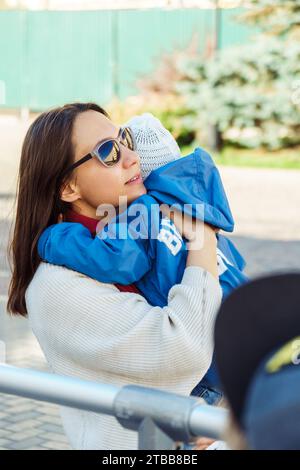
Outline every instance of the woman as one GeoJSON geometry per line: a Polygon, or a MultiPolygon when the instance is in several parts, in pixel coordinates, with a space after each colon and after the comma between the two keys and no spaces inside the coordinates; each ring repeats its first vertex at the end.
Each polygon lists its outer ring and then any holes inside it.
{"type": "MultiPolygon", "coordinates": [[[[120,196],[126,196],[129,203],[146,192],[140,176],[139,157],[132,149],[130,138],[120,137],[119,128],[112,123],[103,109],[92,103],[83,104],[75,103],[41,114],[29,128],[23,144],[20,167],[17,214],[12,245],[13,263],[13,274],[9,293],[8,310],[15,314],[27,315],[51,369],[56,373],[121,386],[130,383],[188,395],[210,365],[213,346],[212,338],[215,316],[221,301],[221,291],[218,283],[215,232],[205,224],[203,249],[197,249],[197,239],[190,242],[187,264],[181,284],[173,286],[169,293],[168,305],[163,308],[150,306],[133,286],[123,287],[100,283],[74,271],[41,262],[37,250],[38,240],[45,227],[57,222],[62,212],[67,220],[78,221],[91,228],[98,222],[97,207],[101,204],[111,204],[117,208],[120,196]],[[116,151],[108,167],[91,155],[99,143],[108,140],[116,151]]],[[[63,407],[62,416],[65,430],[73,449],[137,449],[137,436],[135,432],[123,429],[113,417],[63,407]]],[[[188,240],[192,231],[192,221],[185,222],[182,233],[188,240]]],[[[178,213],[174,221],[179,227],[181,221],[178,213]]]]}

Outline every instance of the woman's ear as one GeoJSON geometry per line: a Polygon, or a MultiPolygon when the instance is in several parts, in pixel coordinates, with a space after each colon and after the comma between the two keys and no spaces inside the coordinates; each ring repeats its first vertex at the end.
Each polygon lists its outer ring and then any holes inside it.
{"type": "Polygon", "coordinates": [[[65,202],[73,203],[80,199],[81,199],[81,195],[77,186],[75,182],[73,181],[69,181],[62,186],[60,193],[60,199],[65,202]]]}

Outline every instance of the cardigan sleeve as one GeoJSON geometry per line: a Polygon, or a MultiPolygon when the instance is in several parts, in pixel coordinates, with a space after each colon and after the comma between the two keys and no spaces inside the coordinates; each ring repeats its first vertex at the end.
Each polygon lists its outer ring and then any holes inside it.
{"type": "MultiPolygon", "coordinates": [[[[114,237],[114,232],[105,237],[105,233],[101,236],[93,237],[88,229],[80,223],[64,222],[59,224],[55,224],[45,229],[38,242],[38,251],[41,258],[49,263],[75,270],[101,282],[112,283],[118,283],[123,285],[127,285],[137,281],[150,269],[150,260],[147,252],[148,240],[141,237],[137,239],[132,238],[129,233],[131,228],[124,224],[118,224],[119,230],[123,230],[123,238],[114,237]]],[[[111,230],[114,231],[113,223],[111,230]]]]}
{"type": "Polygon", "coordinates": [[[54,353],[83,369],[89,369],[94,373],[113,375],[118,383],[118,377],[126,378],[126,382],[154,383],[158,385],[175,383],[192,374],[200,378],[204,375],[210,364],[213,350],[213,330],[216,314],[221,301],[221,290],[219,284],[211,274],[199,267],[191,266],[186,268],[181,283],[172,287],[169,292],[167,307],[153,307],[139,294],[119,292],[115,286],[101,283],[64,268],[42,263],[26,293],[26,299],[31,326],[41,345],[46,357],[54,353]]]}

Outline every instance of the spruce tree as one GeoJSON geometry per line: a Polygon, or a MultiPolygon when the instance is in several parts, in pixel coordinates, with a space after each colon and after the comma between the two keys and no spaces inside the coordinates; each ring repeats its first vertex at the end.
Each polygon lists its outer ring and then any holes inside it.
{"type": "Polygon", "coordinates": [[[246,13],[240,15],[240,20],[252,24],[259,26],[263,32],[285,38],[291,39],[300,38],[300,0],[247,0],[244,5],[249,7],[246,13]]]}

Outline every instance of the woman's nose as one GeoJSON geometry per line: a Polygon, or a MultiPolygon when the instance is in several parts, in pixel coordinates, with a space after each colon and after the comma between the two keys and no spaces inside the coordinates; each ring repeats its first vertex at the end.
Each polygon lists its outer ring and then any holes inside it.
{"type": "Polygon", "coordinates": [[[126,147],[122,147],[123,158],[122,159],[124,168],[128,168],[138,163],[139,165],[140,160],[139,155],[134,151],[133,151],[126,147]]]}

